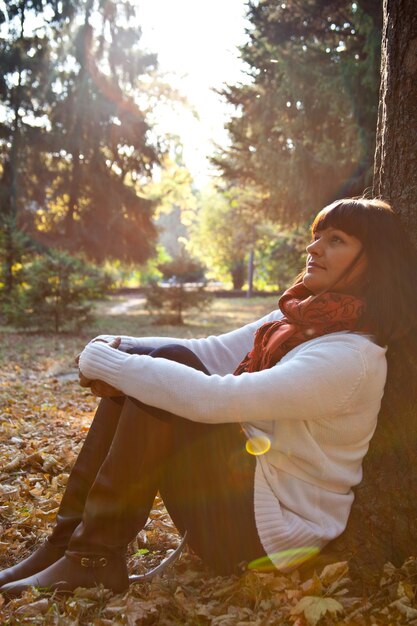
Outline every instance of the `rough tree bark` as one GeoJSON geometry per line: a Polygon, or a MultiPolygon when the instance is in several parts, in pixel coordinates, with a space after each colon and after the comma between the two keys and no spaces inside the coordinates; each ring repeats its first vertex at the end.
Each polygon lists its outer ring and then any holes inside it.
{"type": "Polygon", "coordinates": [[[380,101],[378,116],[377,139],[374,173],[374,194],[389,199],[405,221],[417,246],[417,2],[413,0],[384,0],[384,22],[382,44],[380,101]]]}
{"type": "MultiPolygon", "coordinates": [[[[367,587],[380,575],[382,565],[389,561],[399,566],[407,557],[417,555],[417,330],[413,330],[406,339],[390,347],[387,355],[389,371],[388,380],[377,429],[364,464],[364,478],[356,493],[351,516],[345,533],[324,551],[334,560],[349,560],[353,577],[367,587]]],[[[384,21],[382,47],[381,84],[374,181],[374,195],[387,199],[400,214],[417,246],[417,0],[384,0],[384,21]]]]}

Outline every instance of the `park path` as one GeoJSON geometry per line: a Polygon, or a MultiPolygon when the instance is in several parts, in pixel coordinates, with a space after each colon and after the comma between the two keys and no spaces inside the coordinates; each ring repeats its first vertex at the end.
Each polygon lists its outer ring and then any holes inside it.
{"type": "Polygon", "coordinates": [[[109,303],[106,313],[113,316],[122,315],[128,313],[131,309],[136,307],[141,304],[145,301],[145,297],[142,295],[126,295],[122,301],[115,304],[113,303],[109,303]]]}

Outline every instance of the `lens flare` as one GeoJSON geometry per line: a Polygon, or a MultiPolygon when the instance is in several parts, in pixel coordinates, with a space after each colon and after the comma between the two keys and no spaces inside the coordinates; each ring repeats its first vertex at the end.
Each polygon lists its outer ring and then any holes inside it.
{"type": "Polygon", "coordinates": [[[271,446],[271,442],[269,438],[265,436],[255,436],[249,438],[246,442],[246,451],[250,454],[257,456],[262,455],[268,452],[271,446]]]}
{"type": "Polygon", "coordinates": [[[276,569],[291,569],[296,567],[318,555],[320,551],[318,547],[312,546],[303,547],[285,550],[251,561],[248,565],[248,569],[255,570],[263,572],[272,571],[276,569]]]}

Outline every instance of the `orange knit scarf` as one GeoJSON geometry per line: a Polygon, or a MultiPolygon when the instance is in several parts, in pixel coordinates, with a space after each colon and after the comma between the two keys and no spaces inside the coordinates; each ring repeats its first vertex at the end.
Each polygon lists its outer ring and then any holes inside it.
{"type": "Polygon", "coordinates": [[[233,374],[238,375],[244,372],[254,372],[271,368],[287,353],[300,344],[311,339],[334,332],[343,331],[366,331],[361,324],[361,319],[365,305],[363,300],[355,296],[333,292],[328,292],[315,297],[301,282],[288,289],[280,299],[278,305],[285,316],[280,320],[263,324],[256,332],[252,350],[246,355],[233,374]]]}

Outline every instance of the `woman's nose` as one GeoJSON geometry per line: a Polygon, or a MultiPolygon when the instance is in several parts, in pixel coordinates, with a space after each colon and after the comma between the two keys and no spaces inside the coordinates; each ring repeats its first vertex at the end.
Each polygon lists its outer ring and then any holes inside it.
{"type": "Polygon", "coordinates": [[[311,243],[307,245],[306,249],[307,253],[312,254],[318,254],[319,252],[319,240],[315,240],[311,242],[311,243]]]}

